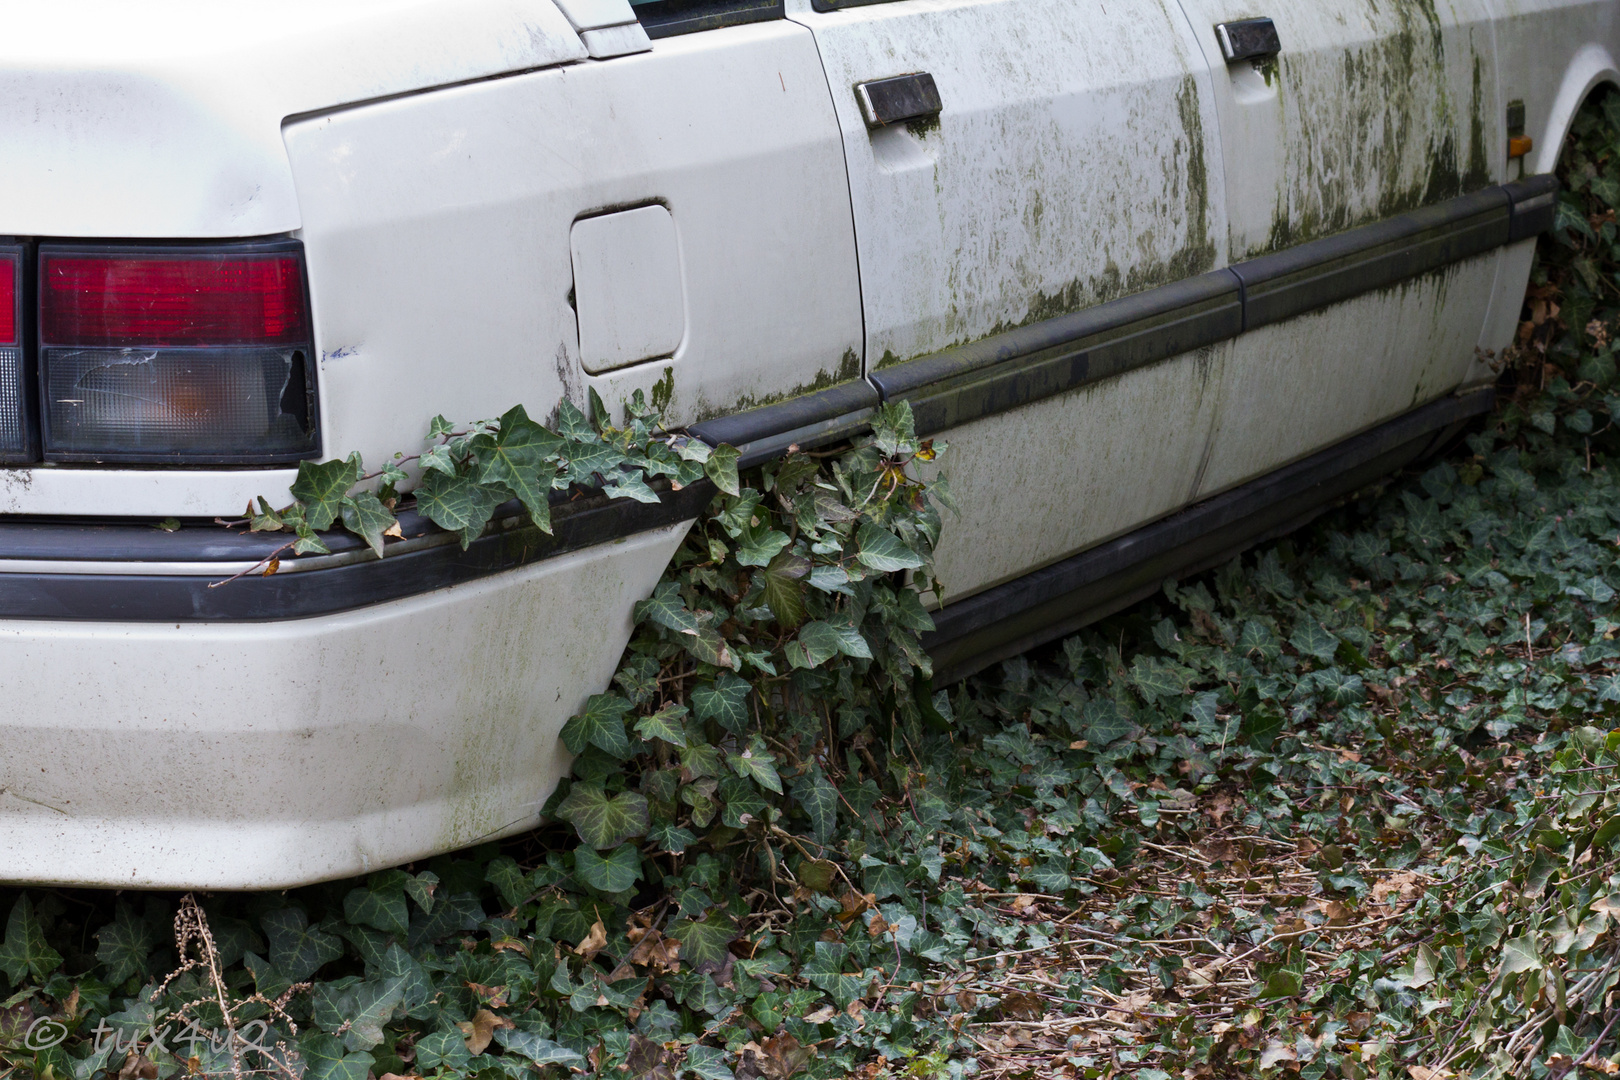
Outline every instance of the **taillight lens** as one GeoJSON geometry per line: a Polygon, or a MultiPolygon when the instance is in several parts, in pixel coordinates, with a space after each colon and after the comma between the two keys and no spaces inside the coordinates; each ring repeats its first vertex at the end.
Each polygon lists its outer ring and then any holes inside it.
{"type": "Polygon", "coordinates": [[[307,456],[316,451],[312,346],[301,246],[293,242],[270,245],[135,250],[41,245],[39,257],[39,325],[44,454],[47,460],[212,463],[279,463],[307,456]]]}
{"type": "Polygon", "coordinates": [[[0,461],[24,460],[31,456],[28,437],[23,350],[20,336],[22,323],[22,253],[19,247],[0,248],[0,461]]]}

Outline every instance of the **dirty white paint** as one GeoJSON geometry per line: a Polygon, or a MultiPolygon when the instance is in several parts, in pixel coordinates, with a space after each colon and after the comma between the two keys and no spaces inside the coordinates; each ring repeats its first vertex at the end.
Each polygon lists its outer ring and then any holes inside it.
{"type": "Polygon", "coordinates": [[[1249,480],[1446,394],[1465,381],[1480,337],[1482,310],[1496,280],[1498,252],[1491,252],[1416,279],[1277,324],[1252,331],[1235,340],[1226,364],[1217,425],[1197,495],[1200,499],[1249,480]],[[1473,314],[1459,319],[1458,310],[1473,314]]]}
{"type": "Polygon", "coordinates": [[[1229,345],[1224,343],[1083,387],[1000,416],[983,419],[946,432],[949,450],[940,462],[961,509],[960,520],[947,512],[935,567],[948,603],[1018,576],[1121,534],[1182,507],[1192,496],[1212,428],[1229,345]]]}
{"type": "Polygon", "coordinates": [[[682,424],[859,372],[860,310],[854,240],[838,130],[811,35],[794,24],[778,21],[660,40],[652,53],[538,72],[390,101],[289,125],[285,135],[298,184],[314,306],[325,444],[332,451],[360,450],[369,461],[418,442],[433,414],[467,418],[496,415],[519,401],[541,418],[565,397],[583,406],[590,385],[615,409],[634,389],[673,379],[668,420],[682,424]],[[590,377],[581,366],[568,238],[577,218],[607,209],[657,201],[672,218],[685,282],[685,335],[673,358],[590,377]]]}
{"type": "Polygon", "coordinates": [[[1620,82],[1620,7],[1611,0],[1490,0],[1497,19],[1494,28],[1498,53],[1502,101],[1521,100],[1525,103],[1526,132],[1536,143],[1526,169],[1530,173],[1554,171],[1562,142],[1579,107],[1598,84],[1620,82]]]}
{"type": "Polygon", "coordinates": [[[569,234],[581,362],[587,372],[598,374],[653,358],[672,356],[679,347],[685,331],[684,277],[674,220],[665,206],[654,205],[577,220],[569,234]]]}
{"type": "Polygon", "coordinates": [[[869,369],[1202,272],[1224,262],[1224,198],[1208,72],[1178,8],[1163,2],[1119,3],[1100,0],[910,0],[817,14],[806,0],[789,0],[789,16],[814,30],[843,135],[859,247],[869,369]],[[869,132],[853,89],[855,83],[918,71],[933,74],[944,106],[936,126],[912,131],[901,125],[869,132]]]}
{"type": "Polygon", "coordinates": [[[79,465],[40,465],[22,467],[0,466],[0,514],[26,514],[60,516],[93,514],[106,516],[185,517],[238,516],[254,497],[263,495],[277,507],[291,502],[289,487],[297,475],[294,469],[215,469],[113,468],[79,465]]]}
{"type": "Polygon", "coordinates": [[[570,760],[557,735],[566,719],[607,684],[630,632],[630,603],[648,594],[690,525],[685,522],[482,581],[340,615],[268,624],[184,625],[0,621],[0,747],[0,880],[139,887],[276,888],[362,873],[530,827],[570,760]]]}
{"type": "Polygon", "coordinates": [[[1506,164],[1504,105],[1499,93],[1489,0],[1273,0],[1260,11],[1275,22],[1282,50],[1274,62],[1224,62],[1213,26],[1257,14],[1250,0],[1179,0],[1211,70],[1222,141],[1233,261],[1331,234],[1499,182],[1506,164]]]}
{"type": "Polygon", "coordinates": [[[280,132],[284,119],[294,114],[584,58],[587,52],[578,35],[549,0],[282,0],[273,6],[209,0],[52,0],[48,3],[8,5],[0,50],[0,144],[6,148],[0,178],[0,233],[60,237],[238,237],[298,229],[301,217],[280,132]]]}

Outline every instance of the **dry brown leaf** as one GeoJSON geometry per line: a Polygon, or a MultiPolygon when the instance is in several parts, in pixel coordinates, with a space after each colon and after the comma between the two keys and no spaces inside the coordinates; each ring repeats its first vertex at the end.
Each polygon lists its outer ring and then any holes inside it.
{"type": "Polygon", "coordinates": [[[491,1009],[503,1008],[507,1003],[507,996],[508,988],[504,986],[492,987],[467,981],[466,987],[482,998],[491,1009]]]}
{"type": "Polygon", "coordinates": [[[422,1080],[417,1074],[396,1074],[389,1072],[384,1072],[378,1080],[422,1080]]]}
{"type": "Polygon", "coordinates": [[[508,950],[517,952],[525,956],[529,955],[529,948],[527,944],[517,938],[507,937],[491,943],[491,948],[496,951],[508,950]]]}
{"type": "Polygon", "coordinates": [[[651,928],[640,932],[632,931],[634,945],[626,959],[629,964],[648,967],[657,972],[677,972],[680,968],[679,959],[680,941],[651,928]]]}
{"type": "Polygon", "coordinates": [[[588,962],[606,946],[606,932],[602,922],[599,918],[592,926],[588,934],[573,951],[584,958],[588,962]]]}
{"type": "Polygon", "coordinates": [[[468,1050],[474,1056],[481,1054],[490,1045],[495,1029],[510,1029],[514,1027],[512,1022],[485,1009],[480,1009],[470,1021],[461,1022],[456,1026],[463,1032],[468,1050]]]}

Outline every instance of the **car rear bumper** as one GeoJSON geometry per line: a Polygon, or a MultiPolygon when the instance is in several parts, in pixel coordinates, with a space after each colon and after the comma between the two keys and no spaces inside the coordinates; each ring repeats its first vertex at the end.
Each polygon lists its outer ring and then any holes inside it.
{"type": "MultiPolygon", "coordinates": [[[[212,590],[193,561],[100,558],[93,542],[20,560],[21,526],[6,526],[12,542],[0,566],[0,881],[143,887],[277,888],[365,872],[529,827],[570,762],[557,733],[588,696],[606,688],[631,629],[631,606],[650,592],[691,523],[684,502],[666,499],[659,522],[616,539],[592,539],[589,529],[546,542],[520,528],[477,542],[469,553],[452,546],[416,565],[414,583],[357,593],[366,575],[397,561],[363,556],[317,571],[242,579],[212,590]],[[277,617],[269,604],[288,581],[302,599],[282,613],[333,608],[304,618],[277,617]],[[185,596],[220,610],[179,609],[185,596]],[[506,553],[492,560],[486,540],[506,553]]],[[[164,534],[153,533],[144,554],[161,552],[164,534]]]]}

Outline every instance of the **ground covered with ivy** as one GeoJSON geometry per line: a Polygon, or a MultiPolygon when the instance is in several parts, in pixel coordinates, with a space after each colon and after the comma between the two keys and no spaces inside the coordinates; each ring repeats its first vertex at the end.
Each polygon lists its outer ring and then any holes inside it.
{"type": "MultiPolygon", "coordinates": [[[[828,455],[795,454],[752,475],[682,457],[683,442],[666,443],[664,478],[722,488],[650,600],[616,679],[562,733],[577,760],[539,832],[360,879],[265,895],[195,895],[44,889],[0,891],[0,1080],[151,1080],[185,1074],[540,1080],[572,1073],[665,1080],[818,1077],[1406,1077],[1614,1075],[1620,1033],[1620,713],[1620,471],[1614,350],[1620,134],[1603,102],[1582,116],[1554,238],[1545,241],[1496,416],[1443,459],[1392,479],[1304,529],[1058,644],[937,692],[918,638],[930,625],[916,594],[949,513],[949,488],[918,485],[912,463],[948,452],[912,437],[904,410],[886,410],[867,444],[828,455]]],[[[444,475],[480,477],[503,444],[498,422],[454,444],[444,475]]],[[[659,436],[645,410],[613,430],[604,413],[566,438],[640,447],[659,436]]],[[[561,484],[575,457],[536,435],[561,484]]]]}

